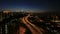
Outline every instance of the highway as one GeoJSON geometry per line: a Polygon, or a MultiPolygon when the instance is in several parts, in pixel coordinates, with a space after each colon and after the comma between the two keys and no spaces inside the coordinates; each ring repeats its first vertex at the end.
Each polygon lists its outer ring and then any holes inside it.
{"type": "Polygon", "coordinates": [[[32,33],[33,34],[43,34],[43,31],[45,31],[41,28],[40,28],[28,21],[28,17],[31,15],[29,13],[29,15],[22,18],[22,22],[29,28],[32,33]]]}

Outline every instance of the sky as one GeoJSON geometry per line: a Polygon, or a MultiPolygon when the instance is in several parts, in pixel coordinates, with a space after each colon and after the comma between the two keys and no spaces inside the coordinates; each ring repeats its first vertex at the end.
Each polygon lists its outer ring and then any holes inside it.
{"type": "Polygon", "coordinates": [[[6,9],[17,10],[24,9],[22,10],[27,9],[34,9],[37,10],[35,9],[44,10],[59,10],[60,8],[60,1],[56,0],[0,0],[0,9],[6,9]]]}

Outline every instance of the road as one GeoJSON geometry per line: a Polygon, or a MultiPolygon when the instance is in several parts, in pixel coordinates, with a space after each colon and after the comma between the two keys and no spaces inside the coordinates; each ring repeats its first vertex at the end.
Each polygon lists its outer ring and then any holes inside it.
{"type": "Polygon", "coordinates": [[[43,34],[43,31],[45,31],[41,28],[40,28],[28,21],[28,17],[31,15],[29,13],[29,15],[22,18],[22,22],[29,28],[32,33],[33,34],[43,34]]]}

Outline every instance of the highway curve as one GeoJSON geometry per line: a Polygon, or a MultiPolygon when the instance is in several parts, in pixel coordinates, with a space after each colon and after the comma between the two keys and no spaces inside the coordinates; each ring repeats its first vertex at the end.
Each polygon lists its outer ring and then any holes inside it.
{"type": "Polygon", "coordinates": [[[22,22],[29,28],[32,33],[33,34],[44,34],[42,33],[43,29],[41,28],[40,28],[28,21],[28,17],[31,15],[27,15],[29,16],[26,16],[22,18],[22,22]]]}

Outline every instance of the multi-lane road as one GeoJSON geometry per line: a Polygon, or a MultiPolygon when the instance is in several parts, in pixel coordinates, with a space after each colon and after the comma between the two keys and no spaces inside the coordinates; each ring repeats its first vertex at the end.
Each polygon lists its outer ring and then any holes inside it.
{"type": "Polygon", "coordinates": [[[30,14],[27,14],[29,15],[22,18],[22,22],[29,28],[32,33],[33,34],[43,34],[43,31],[45,31],[41,28],[40,28],[28,21],[28,17],[30,17],[30,14]]]}

